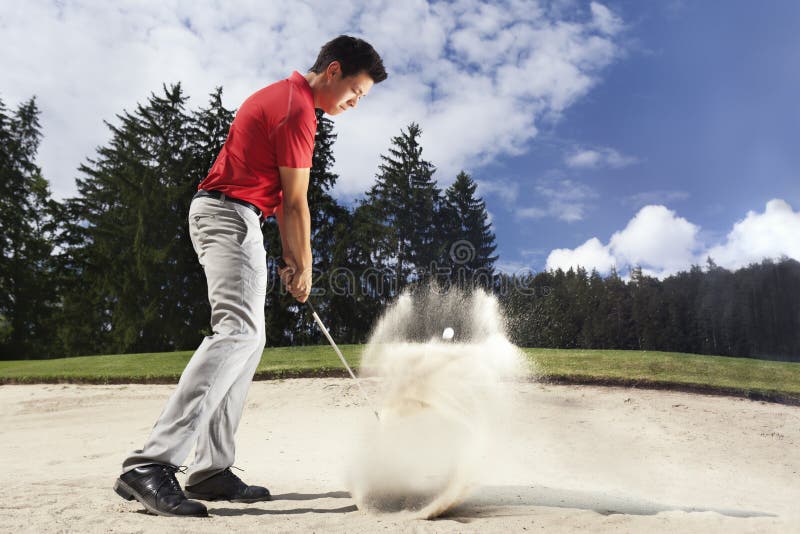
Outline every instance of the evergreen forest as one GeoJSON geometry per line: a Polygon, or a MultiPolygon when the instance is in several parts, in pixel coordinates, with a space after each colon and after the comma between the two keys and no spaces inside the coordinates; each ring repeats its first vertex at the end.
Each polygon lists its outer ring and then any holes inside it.
{"type": "MultiPolygon", "coordinates": [[[[411,123],[391,139],[390,149],[382,156],[372,186],[350,206],[333,197],[336,134],[331,121],[319,114],[309,194],[315,269],[313,297],[316,309],[338,343],[363,343],[383,308],[405,289],[433,285],[440,290],[482,288],[496,295],[506,313],[510,338],[521,347],[657,350],[800,361],[800,262],[789,258],[767,259],[734,272],[718,267],[710,257],[704,264],[661,280],[647,276],[635,265],[624,278],[614,271],[605,276],[582,269],[510,274],[497,272],[496,241],[484,202],[477,194],[477,184],[467,172],[441,179],[452,185],[439,187],[434,163],[424,158],[420,125],[411,123]]],[[[121,112],[113,122],[107,122],[108,140],[76,170],[76,196],[55,201],[36,158],[41,138],[40,112],[34,97],[12,109],[0,100],[0,357],[8,360],[194,349],[210,331],[205,280],[189,239],[187,218],[191,198],[223,144],[236,111],[223,107],[221,87],[212,93],[204,105],[192,110],[180,84],[164,86],[133,110],[121,112]]],[[[275,220],[267,220],[263,228],[270,272],[266,306],[267,346],[315,344],[325,342],[305,311],[281,287],[276,273],[281,243],[275,220]]]]}

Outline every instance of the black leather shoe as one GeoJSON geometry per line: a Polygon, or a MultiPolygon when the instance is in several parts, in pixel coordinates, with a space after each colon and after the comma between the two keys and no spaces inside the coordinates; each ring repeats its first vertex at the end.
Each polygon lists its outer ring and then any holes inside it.
{"type": "Polygon", "coordinates": [[[209,501],[224,500],[232,502],[248,503],[272,500],[268,488],[257,486],[248,486],[228,468],[197,484],[186,486],[186,494],[189,498],[209,501]]]}
{"type": "Polygon", "coordinates": [[[174,475],[178,468],[170,465],[154,464],[133,469],[121,475],[114,484],[114,491],[126,500],[136,499],[152,514],[164,516],[178,516],[207,517],[208,513],[204,504],[187,499],[174,475]]]}

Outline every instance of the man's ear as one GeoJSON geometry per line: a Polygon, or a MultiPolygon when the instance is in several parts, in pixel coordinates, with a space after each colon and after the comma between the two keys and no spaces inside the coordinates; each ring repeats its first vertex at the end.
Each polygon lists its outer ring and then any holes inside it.
{"type": "Polygon", "coordinates": [[[326,69],[326,73],[330,79],[336,76],[336,74],[341,72],[341,66],[340,61],[336,60],[331,62],[326,69]]]}

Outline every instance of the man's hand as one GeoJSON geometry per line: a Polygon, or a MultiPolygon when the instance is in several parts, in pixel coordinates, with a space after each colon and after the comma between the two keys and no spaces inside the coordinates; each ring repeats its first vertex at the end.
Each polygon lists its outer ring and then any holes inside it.
{"type": "Polygon", "coordinates": [[[290,265],[285,258],[280,258],[278,264],[278,273],[281,280],[285,287],[289,287],[296,271],[296,267],[294,265],[290,265]]]}
{"type": "Polygon", "coordinates": [[[287,289],[299,302],[303,303],[307,300],[310,293],[312,282],[312,269],[306,269],[305,271],[299,272],[291,260],[280,258],[278,273],[281,280],[287,289]]]}
{"type": "Polygon", "coordinates": [[[301,272],[295,273],[287,287],[294,298],[302,303],[306,302],[310,294],[312,283],[312,269],[307,269],[301,272]]]}

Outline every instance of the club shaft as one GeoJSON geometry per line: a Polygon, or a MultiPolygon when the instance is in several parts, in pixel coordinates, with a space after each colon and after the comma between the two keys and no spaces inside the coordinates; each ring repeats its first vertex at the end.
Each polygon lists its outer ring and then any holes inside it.
{"type": "Polygon", "coordinates": [[[357,376],[356,376],[325,326],[314,309],[310,302],[307,302],[308,307],[312,314],[312,316],[320,329],[323,333],[335,351],[344,366],[350,375],[355,381],[359,389],[367,404],[373,412],[378,420],[379,418],[378,412],[374,409],[370,399],[357,376]]]}

